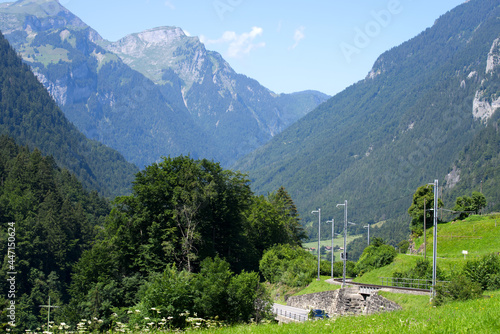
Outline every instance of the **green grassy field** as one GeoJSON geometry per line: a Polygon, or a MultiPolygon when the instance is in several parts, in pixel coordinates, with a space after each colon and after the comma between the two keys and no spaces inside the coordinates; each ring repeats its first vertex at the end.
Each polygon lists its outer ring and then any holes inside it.
{"type": "MultiPolygon", "coordinates": [[[[466,219],[438,225],[437,251],[438,257],[450,259],[464,259],[463,250],[469,251],[467,257],[478,257],[493,252],[500,252],[500,215],[486,215],[484,216],[473,216],[466,219]]],[[[427,229],[427,241],[426,245],[427,255],[432,257],[432,228],[427,229]]],[[[423,244],[423,236],[415,240],[417,248],[423,244]]]]}
{"type": "MultiPolygon", "coordinates": [[[[463,221],[456,221],[438,225],[437,252],[437,264],[443,271],[447,273],[460,271],[467,259],[476,258],[491,253],[496,253],[500,252],[500,215],[487,215],[483,216],[472,216],[463,221]],[[463,250],[469,251],[464,260],[463,250]]],[[[375,284],[380,284],[380,277],[392,277],[394,271],[405,271],[414,266],[418,258],[423,258],[423,252],[418,255],[408,255],[398,254],[394,262],[388,266],[371,271],[361,277],[354,279],[357,282],[375,284]]],[[[427,259],[432,261],[432,247],[433,243],[432,228],[427,229],[427,259]]],[[[416,248],[418,249],[423,243],[424,238],[422,237],[415,239],[416,248]]]]}

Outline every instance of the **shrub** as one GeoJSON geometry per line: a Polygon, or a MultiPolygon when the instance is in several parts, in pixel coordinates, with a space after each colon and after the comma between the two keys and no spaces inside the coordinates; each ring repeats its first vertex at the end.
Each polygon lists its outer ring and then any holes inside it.
{"type": "MultiPolygon", "coordinates": [[[[432,265],[430,261],[419,258],[416,263],[414,267],[404,272],[400,272],[396,271],[393,273],[393,277],[401,278],[416,279],[421,279],[432,280],[432,265]]],[[[443,272],[438,265],[436,268],[436,276],[437,280],[446,280],[447,278],[444,272],[443,272]]]]}
{"type": "Polygon", "coordinates": [[[500,273],[500,256],[492,253],[493,254],[488,254],[479,259],[473,260],[468,260],[465,265],[463,270],[463,274],[472,281],[480,284],[483,290],[491,289],[495,289],[499,284],[499,280],[498,276],[500,273]]]}
{"type": "MultiPolygon", "coordinates": [[[[358,273],[356,269],[356,263],[352,261],[346,261],[346,276],[349,277],[355,277],[359,274],[358,273]]],[[[334,263],[334,276],[337,277],[342,277],[343,275],[343,261],[339,261],[334,263]]]]}
{"type": "Polygon", "coordinates": [[[372,244],[365,249],[361,257],[356,265],[356,269],[359,274],[363,274],[374,269],[382,267],[392,263],[392,262],[396,256],[396,252],[393,246],[387,245],[378,245],[372,244]]]}
{"type": "Polygon", "coordinates": [[[463,275],[459,275],[453,280],[449,283],[445,285],[440,285],[436,286],[436,294],[433,300],[433,304],[437,306],[441,305],[448,302],[455,301],[463,301],[473,299],[479,299],[482,295],[482,290],[480,284],[472,281],[463,275]]]}

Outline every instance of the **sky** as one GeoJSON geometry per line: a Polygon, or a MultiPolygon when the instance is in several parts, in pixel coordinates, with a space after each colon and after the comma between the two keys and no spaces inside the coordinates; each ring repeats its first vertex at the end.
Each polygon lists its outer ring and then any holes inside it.
{"type": "Polygon", "coordinates": [[[276,93],[288,93],[306,90],[317,90],[330,95],[334,95],[354,83],[365,78],[379,55],[417,35],[434,24],[435,20],[448,11],[461,4],[465,0],[354,0],[350,1],[324,0],[298,1],[294,0],[96,0],[59,0],[62,4],[95,30],[105,39],[115,41],[130,34],[161,26],[174,26],[182,28],[189,35],[198,36],[208,49],[219,52],[236,72],[257,80],[264,86],[276,93]]]}

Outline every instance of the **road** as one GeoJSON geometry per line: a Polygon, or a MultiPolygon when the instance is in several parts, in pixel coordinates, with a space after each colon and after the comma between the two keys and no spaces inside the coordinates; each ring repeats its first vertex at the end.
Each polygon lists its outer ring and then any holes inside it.
{"type": "Polygon", "coordinates": [[[278,316],[282,316],[297,321],[307,321],[308,319],[308,315],[309,311],[307,310],[292,307],[275,303],[274,305],[273,303],[273,313],[278,316]]]}

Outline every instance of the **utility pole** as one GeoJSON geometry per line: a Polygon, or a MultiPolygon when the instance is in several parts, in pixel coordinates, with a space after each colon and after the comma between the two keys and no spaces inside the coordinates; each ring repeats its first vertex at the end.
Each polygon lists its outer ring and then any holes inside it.
{"type": "Polygon", "coordinates": [[[47,322],[47,332],[50,332],[50,312],[51,308],[57,308],[60,306],[52,306],[51,303],[50,297],[49,295],[49,300],[48,305],[39,305],[39,307],[46,308],[48,309],[47,322]]]}
{"type": "Polygon", "coordinates": [[[346,269],[347,251],[346,247],[347,231],[347,223],[348,225],[347,216],[347,200],[345,200],[343,204],[337,204],[337,207],[342,206],[344,206],[344,244],[343,255],[344,253],[343,260],[343,282],[341,287],[344,288],[346,284],[346,269]]]}
{"type": "Polygon", "coordinates": [[[437,229],[438,207],[438,182],[437,178],[434,182],[434,183],[429,184],[434,186],[434,195],[433,230],[433,264],[432,287],[432,297],[436,296],[435,295],[436,280],[437,252],[437,229]]]}
{"type": "Polygon", "coordinates": [[[315,214],[313,213],[318,213],[318,248],[317,252],[318,262],[318,266],[317,281],[320,281],[320,255],[321,247],[320,242],[321,232],[320,228],[321,216],[321,210],[319,207],[318,210],[314,210],[310,213],[315,214]]]}
{"type": "Polygon", "coordinates": [[[335,223],[334,219],[330,220],[325,222],[327,223],[331,223],[332,225],[332,230],[331,251],[331,277],[333,280],[334,274],[333,276],[334,258],[334,229],[335,223]]]}
{"type": "Polygon", "coordinates": [[[368,247],[370,244],[370,224],[367,225],[363,227],[366,228],[367,228],[367,237],[368,247]]]}
{"type": "Polygon", "coordinates": [[[424,260],[426,260],[426,198],[424,198],[424,260]]]}

